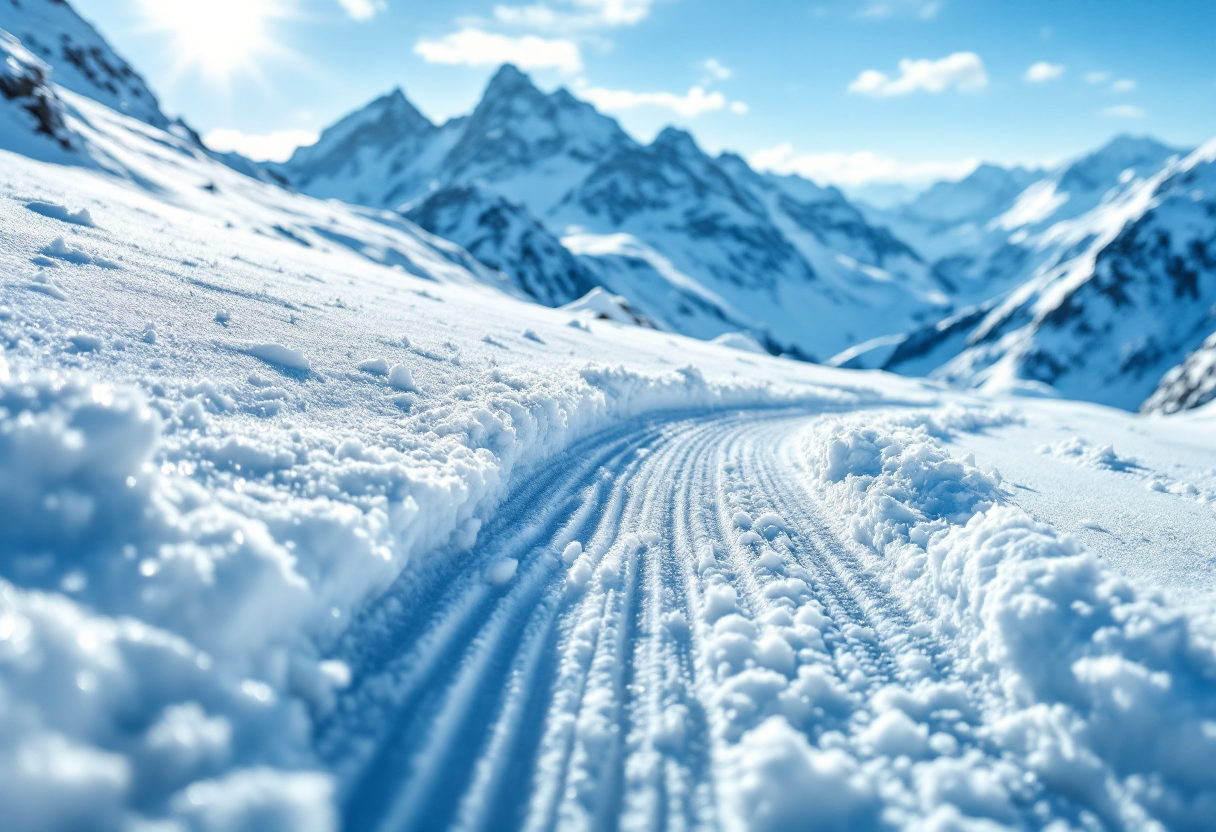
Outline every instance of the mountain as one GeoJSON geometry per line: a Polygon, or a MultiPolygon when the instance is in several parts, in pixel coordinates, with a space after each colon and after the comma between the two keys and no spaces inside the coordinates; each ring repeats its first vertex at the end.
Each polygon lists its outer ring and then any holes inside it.
{"type": "Polygon", "coordinates": [[[342,120],[276,170],[293,186],[312,195],[401,210],[438,233],[449,234],[542,303],[556,303],[593,272],[599,285],[627,299],[661,327],[707,339],[744,329],[774,349],[807,357],[826,356],[877,335],[908,328],[950,310],[952,304],[917,253],[886,230],[876,228],[839,192],[798,179],[760,176],[736,155],[707,155],[688,133],[668,128],[647,145],[634,140],[614,121],[562,89],[545,94],[514,66],[504,66],[494,75],[473,113],[436,127],[397,90],[342,120]],[[487,199],[501,198],[493,221],[528,230],[526,244],[514,233],[484,234],[487,199]],[[573,266],[548,242],[540,246],[540,228],[580,257],[573,266]]]}
{"type": "Polygon", "coordinates": [[[545,306],[562,306],[580,298],[599,286],[596,275],[519,205],[474,186],[462,186],[439,190],[405,210],[403,215],[428,231],[458,244],[487,266],[505,272],[523,293],[545,306]]]}
{"type": "Polygon", "coordinates": [[[298,149],[290,160],[275,169],[300,190],[319,196],[391,209],[415,200],[438,187],[472,184],[490,185],[497,192],[539,214],[556,202],[574,181],[590,172],[596,160],[631,141],[615,122],[562,90],[546,96],[523,74],[508,64],[493,77],[474,113],[437,127],[418,111],[398,88],[324,131],[315,145],[298,149]]]}
{"type": "Polygon", "coordinates": [[[62,87],[97,101],[114,110],[159,128],[168,128],[172,122],[162,112],[155,96],[137,72],[64,0],[0,0],[0,28],[12,34],[28,49],[54,68],[55,82],[62,87]]]}
{"type": "Polygon", "coordinates": [[[932,264],[933,273],[951,289],[958,304],[964,306],[996,296],[1028,280],[1038,268],[1061,253],[1056,241],[1061,224],[1083,217],[1104,204],[1114,202],[1185,152],[1148,138],[1119,136],[1097,151],[1047,171],[984,164],[960,181],[938,183],[910,203],[893,209],[866,209],[867,220],[890,229],[932,264]]]}
{"type": "Polygon", "coordinates": [[[67,127],[64,103],[51,83],[51,69],[47,64],[24,47],[7,32],[0,29],[0,135],[5,136],[11,149],[34,158],[58,157],[77,150],[77,136],[67,127]]]}
{"type": "Polygon", "coordinates": [[[905,373],[925,373],[959,384],[997,390],[1046,384],[1060,395],[1135,410],[1153,394],[1152,410],[1167,410],[1194,398],[1191,381],[1204,357],[1196,356],[1169,376],[1155,396],[1161,378],[1200,346],[1216,326],[1216,143],[1214,139],[1182,160],[1172,162],[1160,173],[1104,200],[1086,215],[1061,224],[1051,232],[1056,249],[1063,251],[1009,295],[914,333],[894,345],[885,345],[878,366],[905,373]]]}
{"type": "Polygon", "coordinates": [[[1147,413],[1170,414],[1201,407],[1216,399],[1216,333],[1206,339],[1200,348],[1188,355],[1184,361],[1167,372],[1152,395],[1141,405],[1141,411],[1147,413]]]}

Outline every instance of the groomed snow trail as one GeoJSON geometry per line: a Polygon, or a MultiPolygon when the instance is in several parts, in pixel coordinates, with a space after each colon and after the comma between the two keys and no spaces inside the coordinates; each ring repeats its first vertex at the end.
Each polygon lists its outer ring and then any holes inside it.
{"type": "MultiPolygon", "coordinates": [[[[883,809],[931,815],[942,806],[1018,826],[1037,826],[1044,810],[1042,787],[974,730],[992,693],[953,679],[947,654],[836,536],[797,468],[796,436],[809,424],[806,414],[755,412],[635,422],[581,444],[536,474],[497,513],[468,553],[435,558],[408,572],[350,631],[333,653],[352,668],[355,684],[318,728],[318,749],[340,775],[345,829],[393,832],[407,830],[782,829],[814,817],[799,828],[860,829],[900,820],[883,809]],[[854,758],[831,748],[847,744],[864,764],[934,755],[957,765],[956,776],[909,784],[908,767],[878,796],[873,768],[859,771],[854,758]],[[821,793],[780,794],[785,769],[811,759],[821,793]],[[872,697],[897,698],[900,690],[930,703],[920,725],[896,711],[872,708],[872,697]],[[1004,796],[995,810],[984,804],[986,786],[1004,796]],[[996,771],[1001,783],[971,783],[996,771]]],[[[1051,798],[1052,814],[1076,817],[1076,809],[1051,798]]]]}

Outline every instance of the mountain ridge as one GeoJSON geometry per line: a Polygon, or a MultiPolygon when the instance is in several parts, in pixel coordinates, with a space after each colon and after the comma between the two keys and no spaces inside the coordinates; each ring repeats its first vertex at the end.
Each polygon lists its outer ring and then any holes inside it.
{"type": "MultiPolygon", "coordinates": [[[[618,252],[616,265],[600,271],[599,282],[612,294],[625,295],[649,317],[673,329],[712,338],[726,332],[714,331],[710,321],[747,321],[754,338],[789,352],[822,357],[887,329],[904,327],[949,308],[949,301],[914,252],[888,232],[872,227],[838,190],[764,178],[734,154],[707,155],[688,131],[668,127],[647,144],[631,138],[616,121],[563,89],[542,93],[527,75],[508,63],[495,72],[473,111],[422,133],[368,130],[366,147],[350,153],[340,149],[341,124],[376,122],[373,112],[383,97],[342,119],[312,147],[299,149],[290,161],[274,168],[296,187],[317,196],[341,198],[409,213],[439,190],[470,187],[493,192],[525,210],[557,240],[579,237],[583,252],[617,250],[588,240],[587,234],[615,241],[623,233],[632,252],[640,244],[654,251],[642,260],[674,267],[680,278],[655,277],[684,299],[668,307],[651,291],[649,301],[629,295],[619,284],[621,256],[636,265],[644,261],[618,252]],[[694,307],[711,297],[721,299],[712,315],[685,315],[688,280],[707,288],[694,307]],[[838,326],[806,328],[805,321],[821,309],[838,326]],[[887,322],[863,311],[879,297],[887,322]]],[[[479,237],[481,253],[509,274],[514,269],[507,253],[489,253],[479,237]]],[[[526,285],[529,266],[520,263],[517,284],[526,285]]],[[[636,273],[626,281],[637,288],[636,273]]]]}

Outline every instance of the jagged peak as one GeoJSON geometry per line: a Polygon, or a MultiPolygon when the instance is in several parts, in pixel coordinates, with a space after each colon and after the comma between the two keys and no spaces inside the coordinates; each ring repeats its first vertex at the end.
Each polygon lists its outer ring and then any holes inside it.
{"type": "Polygon", "coordinates": [[[1121,132],[1096,151],[1088,155],[1093,156],[1118,155],[1140,155],[1148,153],[1161,153],[1172,154],[1182,152],[1178,149],[1171,147],[1149,135],[1137,136],[1121,132]]]}
{"type": "Polygon", "coordinates": [[[702,155],[701,151],[694,138],[688,131],[679,128],[668,126],[661,131],[650,146],[657,150],[664,150],[674,152],[680,155],[702,155]]]}
{"type": "Polygon", "coordinates": [[[354,145],[375,144],[387,146],[412,136],[424,136],[439,129],[413,105],[400,87],[396,87],[325,129],[315,144],[297,149],[287,164],[288,168],[312,164],[320,160],[347,153],[354,145]]]}
{"type": "Polygon", "coordinates": [[[1186,151],[1171,147],[1149,136],[1135,136],[1128,134],[1119,134],[1097,150],[1064,165],[1061,183],[1074,186],[1097,185],[1106,187],[1105,176],[1118,175],[1124,167],[1136,168],[1136,173],[1142,176],[1152,172],[1172,156],[1184,155],[1186,151]]]}
{"type": "Polygon", "coordinates": [[[533,82],[530,76],[524,73],[511,63],[504,63],[495,73],[490,80],[483,94],[482,101],[522,95],[543,95],[533,82]]]}

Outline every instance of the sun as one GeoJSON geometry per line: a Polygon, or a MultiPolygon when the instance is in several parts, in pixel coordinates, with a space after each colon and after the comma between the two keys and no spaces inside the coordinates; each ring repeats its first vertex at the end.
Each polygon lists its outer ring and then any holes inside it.
{"type": "Polygon", "coordinates": [[[151,30],[170,34],[178,72],[197,70],[213,81],[226,82],[239,73],[256,73],[258,59],[276,50],[269,31],[272,21],[289,16],[284,0],[141,0],[151,30]]]}

